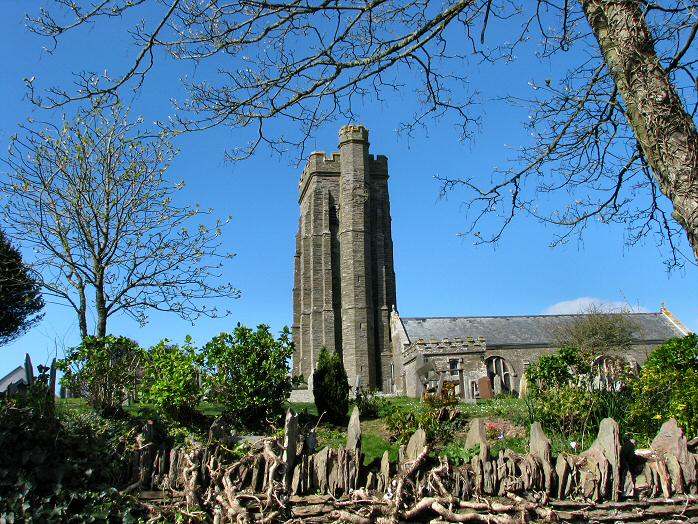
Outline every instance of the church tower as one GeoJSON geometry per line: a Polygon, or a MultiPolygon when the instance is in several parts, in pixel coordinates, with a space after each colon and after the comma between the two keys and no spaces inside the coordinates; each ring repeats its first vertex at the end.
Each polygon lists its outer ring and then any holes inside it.
{"type": "Polygon", "coordinates": [[[388,185],[387,157],[369,155],[368,129],[350,125],[339,129],[339,152],[327,158],[324,153],[312,153],[302,174],[299,186],[299,202],[301,210],[294,263],[294,302],[293,335],[295,350],[293,358],[293,374],[310,378],[322,347],[341,351],[351,386],[359,376],[362,385],[392,392],[390,328],[390,313],[396,301],[388,185]]]}

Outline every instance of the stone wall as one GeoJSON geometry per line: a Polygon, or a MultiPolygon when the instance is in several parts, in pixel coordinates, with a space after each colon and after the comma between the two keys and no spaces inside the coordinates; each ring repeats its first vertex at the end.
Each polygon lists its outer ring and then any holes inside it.
{"type": "Polygon", "coordinates": [[[229,437],[212,429],[211,445],[170,448],[153,446],[143,434],[132,456],[133,490],[162,490],[171,503],[174,495],[184,498],[188,508],[197,507],[213,517],[214,522],[285,522],[295,518],[318,517],[317,522],[335,521],[368,524],[375,522],[430,521],[435,514],[448,522],[492,522],[511,524],[541,519],[545,522],[598,520],[605,521],[646,521],[648,516],[669,517],[679,513],[684,520],[698,515],[698,457],[673,419],[664,424],[649,450],[635,450],[630,443],[621,445],[618,425],[611,419],[605,419],[591,448],[578,455],[563,454],[553,457],[551,444],[538,423],[531,425],[528,453],[519,454],[507,449],[492,457],[484,434],[484,420],[472,419],[464,447],[473,449],[472,459],[463,464],[453,464],[443,457],[433,458],[423,430],[418,430],[400,450],[398,462],[390,461],[387,450],[380,461],[364,466],[358,410],[354,410],[348,427],[346,447],[339,449],[324,448],[317,451],[314,429],[302,435],[296,414],[287,413],[283,440],[265,438],[253,444],[255,452],[235,461],[226,460],[229,437]],[[598,507],[612,510],[601,519],[598,507]],[[633,512],[619,516],[623,509],[633,512]],[[581,513],[569,513],[575,507],[581,513]],[[308,508],[316,503],[323,507],[308,508]]]}

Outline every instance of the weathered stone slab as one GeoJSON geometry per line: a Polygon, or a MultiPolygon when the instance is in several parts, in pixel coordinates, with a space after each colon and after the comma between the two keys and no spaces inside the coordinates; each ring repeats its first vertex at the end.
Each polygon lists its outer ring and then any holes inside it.
{"type": "Polygon", "coordinates": [[[652,442],[651,447],[665,457],[674,488],[678,492],[682,494],[684,490],[690,492],[692,487],[696,487],[696,457],[688,450],[688,443],[682,429],[678,425],[676,419],[671,419],[663,424],[658,434],[652,442]],[[668,459],[668,455],[674,457],[676,464],[672,461],[668,459]]]}
{"type": "Polygon", "coordinates": [[[330,456],[330,448],[326,447],[313,456],[314,470],[313,483],[313,487],[317,488],[321,493],[326,493],[328,486],[328,464],[330,456]]]}
{"type": "Polygon", "coordinates": [[[469,428],[464,445],[464,449],[470,449],[478,445],[481,447],[487,442],[484,419],[478,418],[473,418],[469,424],[469,428]]]}
{"type": "Polygon", "coordinates": [[[551,443],[543,431],[541,424],[535,421],[531,426],[529,444],[530,453],[540,461],[543,469],[545,487],[545,491],[549,496],[553,493],[556,486],[557,476],[552,461],[551,443]]]}
{"type": "Polygon", "coordinates": [[[298,437],[298,417],[291,409],[286,414],[283,452],[282,460],[284,464],[284,477],[283,481],[284,489],[288,490],[290,488],[296,456],[298,437]]]}
{"type": "Polygon", "coordinates": [[[580,482],[583,495],[594,500],[599,500],[607,497],[615,501],[619,500],[624,487],[621,483],[621,445],[618,425],[613,419],[605,418],[600,425],[598,435],[590,449],[580,455],[585,460],[580,471],[580,482]]]}
{"type": "Polygon", "coordinates": [[[492,386],[490,382],[489,377],[485,376],[478,379],[478,384],[480,399],[492,399],[494,396],[492,389],[492,386]]]}
{"type": "Polygon", "coordinates": [[[406,448],[405,453],[405,461],[414,461],[419,455],[422,451],[426,443],[426,434],[424,430],[420,428],[411,436],[406,448]]]}
{"type": "Polygon", "coordinates": [[[493,379],[493,391],[494,395],[498,395],[502,393],[503,389],[502,384],[502,380],[500,376],[499,375],[495,375],[493,379]]]}
{"type": "Polygon", "coordinates": [[[361,450],[361,428],[360,423],[359,410],[357,406],[354,406],[347,430],[347,436],[346,449],[351,450],[361,450]]]}

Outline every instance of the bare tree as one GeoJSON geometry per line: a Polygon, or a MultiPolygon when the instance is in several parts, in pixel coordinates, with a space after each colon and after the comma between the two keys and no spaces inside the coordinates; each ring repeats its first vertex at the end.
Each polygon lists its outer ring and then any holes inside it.
{"type": "Polygon", "coordinates": [[[211,228],[193,221],[206,213],[197,208],[178,205],[173,200],[181,184],[172,185],[164,175],[175,153],[166,135],[150,135],[141,129],[141,121],[129,122],[127,112],[117,104],[104,111],[98,107],[88,110],[79,110],[74,121],[64,119],[61,127],[24,126],[19,134],[13,138],[6,161],[11,171],[0,183],[0,193],[6,199],[2,213],[9,234],[35,252],[31,264],[38,274],[45,295],[73,308],[77,314],[81,336],[88,336],[88,312],[92,311],[96,320],[96,336],[107,335],[107,319],[118,313],[126,313],[142,324],[147,322],[149,310],[171,311],[190,321],[201,315],[218,316],[218,309],[207,306],[203,299],[238,296],[231,284],[212,284],[220,275],[222,260],[233,255],[219,253],[222,222],[218,219],[211,228]]]}
{"type": "Polygon", "coordinates": [[[372,0],[360,3],[349,0],[270,2],[258,0],[169,0],[158,3],[129,0],[51,0],[53,7],[30,19],[32,30],[55,39],[81,25],[141,12],[144,20],[131,30],[140,48],[130,68],[114,77],[86,72],[79,74],[76,89],[52,88],[43,100],[28,82],[36,103],[57,107],[75,99],[116,96],[123,87],[140,87],[161,48],[176,59],[215,64],[219,75],[187,84],[189,99],[178,107],[178,126],[188,130],[220,125],[257,128],[257,136],[247,149],[234,154],[249,154],[262,142],[279,149],[293,145],[304,155],[304,143],[316,127],[333,118],[353,119],[357,100],[368,95],[376,99],[412,83],[404,78],[416,78],[417,111],[401,127],[408,132],[431,118],[455,113],[463,136],[468,136],[473,119],[471,91],[467,89],[468,56],[489,60],[507,60],[534,35],[542,43],[540,57],[543,61],[574,48],[579,61],[564,78],[533,86],[536,96],[520,101],[530,107],[534,144],[524,147],[514,167],[491,175],[443,179],[444,192],[459,186],[470,192],[471,232],[484,242],[496,240],[519,211],[565,227],[560,242],[595,220],[625,223],[631,244],[654,232],[670,244],[673,264],[681,264],[677,232],[683,230],[698,260],[698,138],[694,117],[697,100],[694,68],[697,58],[692,46],[698,30],[698,12],[692,3],[675,0],[654,3],[640,0],[540,0],[520,5],[513,0],[451,0],[439,3],[427,0],[372,0]],[[522,29],[506,43],[491,48],[484,45],[488,26],[494,23],[509,24],[516,17],[522,29]],[[274,117],[298,126],[297,141],[270,132],[265,122],[274,117]],[[480,233],[480,219],[495,213],[501,219],[490,233],[480,233]],[[564,203],[547,208],[540,202],[548,194],[564,194],[564,203]]]}

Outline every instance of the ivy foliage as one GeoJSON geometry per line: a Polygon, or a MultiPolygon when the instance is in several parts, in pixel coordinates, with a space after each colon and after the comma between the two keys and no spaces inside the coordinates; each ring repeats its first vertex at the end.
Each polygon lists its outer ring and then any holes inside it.
{"type": "Polygon", "coordinates": [[[323,346],[319,356],[317,366],[313,374],[313,392],[315,404],[319,413],[329,422],[339,425],[345,424],[347,419],[349,406],[349,384],[347,374],[344,367],[341,353],[337,351],[329,351],[323,346]]]}
{"type": "Polygon", "coordinates": [[[259,325],[256,330],[238,324],[233,333],[222,333],[214,338],[203,347],[204,369],[206,373],[205,381],[208,399],[223,405],[224,413],[234,423],[251,428],[263,426],[268,422],[279,420],[284,413],[284,405],[290,394],[292,388],[289,372],[288,362],[293,352],[290,332],[287,327],[283,329],[278,339],[274,339],[268,325],[259,325]]]}
{"type": "Polygon", "coordinates": [[[66,357],[57,362],[57,368],[64,373],[60,383],[72,391],[87,398],[92,407],[100,413],[107,415],[120,412],[122,403],[128,396],[133,394],[137,383],[137,373],[144,360],[144,352],[135,341],[123,336],[117,337],[111,335],[104,337],[86,336],[81,344],[68,350],[66,357]]]}
{"type": "Polygon", "coordinates": [[[25,397],[21,403],[14,400],[0,402],[0,522],[80,523],[87,522],[135,522],[137,517],[133,500],[119,492],[124,486],[123,473],[128,470],[126,462],[126,444],[133,435],[133,429],[128,422],[105,419],[93,413],[66,412],[57,417],[29,404],[32,397],[25,397]]]}
{"type": "Polygon", "coordinates": [[[144,372],[142,400],[150,404],[157,412],[175,420],[186,421],[191,419],[202,397],[202,390],[199,385],[200,367],[203,362],[202,356],[198,354],[190,336],[187,336],[182,346],[170,343],[166,338],[148,350],[144,359],[144,372]]]}

